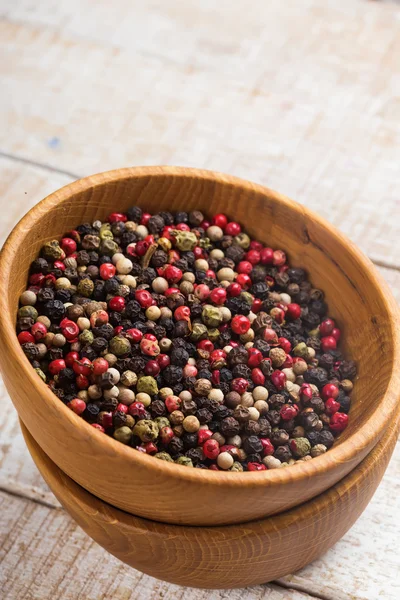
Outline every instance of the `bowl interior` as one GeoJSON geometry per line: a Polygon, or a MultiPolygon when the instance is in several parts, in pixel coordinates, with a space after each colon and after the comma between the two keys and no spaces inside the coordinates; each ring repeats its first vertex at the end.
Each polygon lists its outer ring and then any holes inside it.
{"type": "Polygon", "coordinates": [[[45,202],[34,209],[35,213],[30,226],[20,230],[18,242],[8,272],[2,275],[7,284],[7,297],[9,313],[13,318],[16,313],[19,295],[25,288],[30,264],[45,241],[60,237],[69,230],[81,223],[105,218],[111,211],[124,211],[135,203],[149,212],[164,210],[186,210],[201,209],[207,216],[223,211],[243,225],[249,235],[273,247],[285,249],[292,265],[306,268],[314,285],[324,290],[329,306],[329,312],[343,330],[343,342],[347,355],[358,362],[358,376],[352,398],[350,425],[339,439],[336,446],[342,444],[369,419],[385,394],[392,374],[395,348],[393,314],[396,310],[384,283],[370,262],[357,252],[350,242],[320,218],[276,193],[240,180],[203,171],[192,172],[184,169],[153,168],[141,170],[141,175],[134,169],[126,169],[79,181],[70,186],[52,195],[64,200],[47,207],[45,202]]]}

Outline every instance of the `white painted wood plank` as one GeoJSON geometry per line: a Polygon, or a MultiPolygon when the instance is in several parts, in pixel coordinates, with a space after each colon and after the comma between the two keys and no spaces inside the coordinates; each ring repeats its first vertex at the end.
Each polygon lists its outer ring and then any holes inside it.
{"type": "Polygon", "coordinates": [[[8,92],[0,98],[0,149],[83,174],[125,165],[162,163],[201,166],[228,172],[265,183],[312,207],[342,229],[372,257],[391,265],[400,265],[398,249],[394,242],[400,238],[399,164],[400,154],[400,98],[399,94],[400,42],[400,12],[397,6],[362,1],[332,0],[323,3],[313,0],[235,2],[187,1],[136,3],[120,0],[113,3],[81,3],[33,3],[29,0],[16,3],[6,0],[0,36],[4,58],[0,64],[0,80],[8,92]]]}
{"type": "MultiPolygon", "coordinates": [[[[190,596],[190,600],[223,600],[228,595],[223,591],[192,590],[158,581],[124,565],[96,544],[78,527],[63,510],[50,509],[44,506],[0,492],[0,584],[2,591],[2,600],[86,600],[143,600],[159,598],[165,600],[183,600],[190,596]]],[[[274,585],[266,585],[229,592],[229,600],[313,600],[308,594],[274,585]]]]}

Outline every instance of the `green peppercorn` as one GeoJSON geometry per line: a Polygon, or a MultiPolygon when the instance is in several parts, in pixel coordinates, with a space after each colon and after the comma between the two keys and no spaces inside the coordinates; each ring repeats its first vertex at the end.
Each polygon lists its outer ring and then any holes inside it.
{"type": "Polygon", "coordinates": [[[195,246],[197,245],[198,241],[197,237],[194,233],[190,231],[186,231],[172,230],[170,233],[175,239],[176,246],[179,250],[187,252],[188,251],[192,251],[195,246]]]}
{"type": "Polygon", "coordinates": [[[154,457],[168,462],[174,462],[171,456],[166,452],[159,452],[155,454],[154,453],[154,457]]]}
{"type": "Polygon", "coordinates": [[[137,385],[137,391],[149,394],[151,397],[158,393],[158,386],[156,381],[154,377],[150,376],[144,376],[139,378],[137,385]]]}
{"type": "Polygon", "coordinates": [[[100,248],[100,252],[103,254],[107,255],[111,255],[115,254],[118,250],[118,244],[110,238],[106,238],[101,241],[100,248]]]}
{"type": "Polygon", "coordinates": [[[170,427],[170,421],[165,417],[156,417],[154,420],[154,421],[157,425],[160,431],[163,427],[170,427]]]}
{"type": "Polygon", "coordinates": [[[116,336],[110,340],[109,344],[109,348],[110,352],[118,357],[126,355],[130,352],[131,346],[129,340],[121,336],[116,336]]]}
{"type": "Polygon", "coordinates": [[[309,454],[311,449],[311,445],[308,439],[304,437],[303,438],[299,437],[301,438],[296,438],[291,440],[290,444],[290,448],[293,454],[298,458],[304,457],[309,454]]]}
{"type": "Polygon", "coordinates": [[[235,244],[239,246],[244,249],[248,249],[251,241],[249,236],[245,233],[243,232],[234,237],[233,242],[235,244]]]}
{"type": "Polygon", "coordinates": [[[207,331],[207,336],[209,340],[213,342],[213,343],[217,341],[220,336],[220,332],[219,329],[215,328],[209,328],[207,331]]]}
{"type": "Polygon", "coordinates": [[[303,358],[306,360],[309,358],[309,351],[307,345],[303,342],[301,342],[294,347],[293,351],[296,357],[297,356],[303,358]]]}
{"type": "Polygon", "coordinates": [[[42,380],[46,383],[47,379],[45,373],[39,368],[35,368],[36,373],[37,373],[42,380]]]}
{"type": "Polygon", "coordinates": [[[106,238],[113,239],[114,236],[111,230],[111,227],[109,223],[104,223],[100,228],[99,236],[101,240],[108,239],[106,238]]]}
{"type": "Polygon", "coordinates": [[[91,345],[94,340],[94,336],[91,330],[84,330],[78,337],[79,341],[84,345],[91,345]]]}
{"type": "Polygon", "coordinates": [[[27,317],[36,320],[38,316],[38,311],[32,306],[22,306],[18,311],[18,318],[25,318],[27,317]]]}
{"type": "Polygon", "coordinates": [[[202,314],[202,319],[207,327],[214,328],[219,327],[222,322],[222,316],[220,310],[216,307],[210,305],[206,305],[203,309],[202,314]]]}
{"type": "Polygon", "coordinates": [[[254,297],[249,292],[243,291],[242,291],[240,295],[240,298],[244,300],[249,306],[250,307],[252,306],[254,299],[254,297]]]}
{"type": "Polygon", "coordinates": [[[77,287],[77,293],[82,296],[86,297],[90,297],[92,294],[94,290],[94,282],[90,279],[86,277],[80,281],[77,287]]]}
{"type": "Polygon", "coordinates": [[[235,471],[240,472],[244,471],[243,467],[241,463],[237,461],[235,461],[232,466],[229,470],[231,471],[235,471]]]}
{"type": "Polygon", "coordinates": [[[132,433],[131,429],[127,426],[123,426],[118,428],[114,430],[113,436],[115,439],[124,444],[129,444],[132,438],[132,433]]]}
{"type": "Polygon", "coordinates": [[[185,456],[181,456],[175,461],[177,465],[178,464],[179,464],[190,467],[193,467],[193,463],[191,459],[185,456]]]}
{"type": "Polygon", "coordinates": [[[207,326],[202,323],[193,323],[192,330],[190,338],[191,340],[196,342],[207,337],[207,326]]]}
{"type": "Polygon", "coordinates": [[[126,370],[121,374],[120,383],[125,386],[128,387],[132,387],[136,385],[137,383],[137,378],[138,380],[136,373],[130,370],[126,370]]]}
{"type": "Polygon", "coordinates": [[[62,258],[63,254],[65,256],[57,240],[53,240],[44,244],[42,248],[42,256],[47,260],[53,261],[62,258]]]}
{"type": "Polygon", "coordinates": [[[159,428],[155,422],[147,419],[144,419],[137,422],[133,429],[133,434],[141,439],[142,442],[149,442],[154,441],[158,438],[159,428]]]}

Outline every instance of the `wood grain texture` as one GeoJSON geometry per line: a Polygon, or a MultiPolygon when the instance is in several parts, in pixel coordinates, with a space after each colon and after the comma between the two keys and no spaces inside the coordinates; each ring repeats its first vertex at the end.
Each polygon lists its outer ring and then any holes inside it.
{"type": "Polygon", "coordinates": [[[35,207],[18,225],[3,248],[0,263],[0,283],[8,293],[0,298],[0,310],[4,316],[0,323],[1,365],[6,386],[22,419],[43,449],[61,469],[91,492],[114,505],[140,516],[166,522],[202,525],[241,522],[275,513],[313,497],[343,477],[362,460],[382,436],[396,409],[399,375],[395,367],[400,351],[397,307],[377,272],[355,247],[329,225],[295,203],[266,188],[212,172],[159,167],[121,170],[91,177],[62,188],[35,207]],[[29,265],[45,240],[59,237],[78,223],[105,217],[112,209],[124,210],[134,202],[150,210],[198,208],[213,215],[222,209],[240,222],[245,222],[249,234],[274,246],[284,245],[293,264],[300,264],[312,271],[314,284],[325,290],[330,307],[330,312],[346,330],[347,349],[359,365],[359,379],[355,387],[350,425],[330,452],[306,463],[297,463],[293,468],[256,473],[219,473],[189,469],[177,465],[158,462],[100,434],[64,406],[38,377],[23,354],[14,334],[14,318],[19,295],[24,288],[29,265]],[[371,352],[373,348],[386,354],[390,359],[380,363],[374,379],[369,377],[371,352]],[[208,509],[203,512],[194,500],[200,497],[208,509]]]}
{"type": "Polygon", "coordinates": [[[265,519],[237,525],[213,527],[193,527],[169,525],[139,518],[121,511],[103,502],[76,484],[51,461],[22,424],[23,434],[35,463],[51,489],[67,511],[91,537],[107,550],[126,563],[157,578],[181,585],[204,588],[231,588],[263,583],[297,570],[323,553],[345,533],[366,507],[383,475],[397,440],[400,418],[387,429],[385,437],[351,473],[323,494],[289,511],[265,519]]]}
{"type": "Polygon", "coordinates": [[[0,97],[0,149],[84,175],[107,169],[137,164],[179,164],[220,170],[260,182],[276,188],[326,216],[373,258],[399,267],[399,255],[392,242],[400,236],[399,177],[397,166],[400,158],[399,120],[400,110],[397,75],[400,65],[399,7],[363,0],[286,0],[254,0],[250,8],[245,0],[236,3],[188,0],[133,2],[117,0],[112,5],[73,1],[66,3],[51,1],[34,5],[29,1],[2,0],[4,18],[0,26],[3,59],[0,63],[0,77],[8,92],[0,97]],[[119,108],[110,116],[110,105],[119,108]]]}

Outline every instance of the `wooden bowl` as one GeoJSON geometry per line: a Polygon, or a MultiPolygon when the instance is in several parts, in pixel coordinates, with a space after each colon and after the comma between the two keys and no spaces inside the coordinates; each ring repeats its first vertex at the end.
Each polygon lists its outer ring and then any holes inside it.
{"type": "Polygon", "coordinates": [[[119,510],[87,492],[58,468],[42,450],[21,422],[23,433],[33,459],[50,488],[67,511],[89,536],[109,552],[127,564],[147,574],[179,585],[206,588],[232,588],[264,583],[294,572],[318,557],[342,537],[364,510],[380,482],[394,448],[398,432],[398,425],[390,427],[382,440],[352,472],[329,490],[304,504],[279,515],[243,524],[212,527],[194,527],[164,524],[140,518],[119,510]]]}
{"type": "Polygon", "coordinates": [[[130,513],[158,521],[178,524],[211,525],[243,522],[277,513],[304,502],[329,488],[355,468],[377,443],[393,419],[398,404],[400,348],[397,307],[386,285],[369,260],[346,238],[326,222],[300,205],[264,187],[221,174],[198,170],[169,167],[148,167],[117,170],[77,181],[52,194],[32,209],[17,225],[4,246],[0,261],[0,364],[7,388],[20,416],[32,435],[50,458],[75,481],[100,498],[130,513]],[[293,265],[303,266],[311,272],[313,284],[325,290],[331,313],[345,332],[345,350],[358,362],[359,374],[354,391],[349,426],[331,450],[318,458],[283,469],[249,473],[215,472],[190,468],[157,460],[127,447],[97,431],[63,405],[35,373],[22,351],[15,335],[15,319],[20,293],[25,289],[29,266],[45,241],[60,237],[78,224],[104,218],[115,210],[124,211],[135,203],[151,212],[163,209],[199,209],[210,215],[223,211],[243,224],[250,235],[273,246],[285,248],[293,265]]]}

